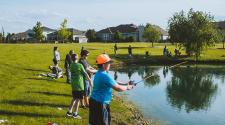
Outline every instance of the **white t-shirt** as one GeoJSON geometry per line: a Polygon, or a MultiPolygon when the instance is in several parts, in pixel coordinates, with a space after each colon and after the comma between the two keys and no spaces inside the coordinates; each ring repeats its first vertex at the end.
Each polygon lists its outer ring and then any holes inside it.
{"type": "Polygon", "coordinates": [[[60,55],[58,51],[54,51],[54,59],[57,59],[55,60],[60,61],[60,55]]]}

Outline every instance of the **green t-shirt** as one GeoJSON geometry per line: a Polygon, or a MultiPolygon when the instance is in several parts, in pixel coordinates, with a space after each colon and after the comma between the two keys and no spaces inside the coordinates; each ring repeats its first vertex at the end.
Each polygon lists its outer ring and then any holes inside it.
{"type": "Polygon", "coordinates": [[[71,79],[72,83],[71,81],[72,90],[75,91],[83,91],[84,89],[83,77],[85,74],[85,70],[82,65],[83,64],[77,63],[73,63],[75,62],[71,63],[70,67],[71,75],[71,79]]]}

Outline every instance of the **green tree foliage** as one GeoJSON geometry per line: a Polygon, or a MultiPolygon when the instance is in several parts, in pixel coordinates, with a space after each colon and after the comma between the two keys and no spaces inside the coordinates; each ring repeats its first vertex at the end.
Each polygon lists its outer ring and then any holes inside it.
{"type": "Polygon", "coordinates": [[[34,27],[33,28],[34,34],[34,38],[40,42],[44,39],[43,31],[41,27],[42,26],[41,22],[38,21],[34,27]]]}
{"type": "Polygon", "coordinates": [[[189,56],[190,55],[194,54],[197,61],[203,50],[204,50],[208,47],[214,45],[214,43],[218,41],[218,33],[213,24],[213,18],[210,14],[204,13],[200,11],[195,11],[191,8],[187,14],[186,14],[182,11],[178,13],[176,13],[170,18],[168,22],[169,26],[169,30],[170,40],[178,43],[186,48],[186,52],[189,56]]]}
{"type": "Polygon", "coordinates": [[[146,39],[148,40],[146,41],[152,42],[152,46],[153,48],[153,43],[156,42],[158,42],[160,39],[160,33],[161,35],[160,31],[159,31],[152,26],[151,24],[147,23],[144,29],[143,37],[146,39]]]}
{"type": "Polygon", "coordinates": [[[88,42],[96,42],[97,41],[97,37],[96,32],[94,29],[90,29],[88,30],[87,30],[86,34],[85,34],[88,39],[88,42]]]}
{"type": "Polygon", "coordinates": [[[12,39],[11,39],[14,34],[15,33],[7,33],[6,40],[7,43],[10,43],[12,39]]]}
{"type": "Polygon", "coordinates": [[[127,42],[134,42],[134,38],[131,36],[127,37],[122,41],[127,42]]]}
{"type": "Polygon", "coordinates": [[[219,39],[223,42],[223,48],[224,50],[225,38],[225,30],[221,29],[219,29],[217,30],[219,35],[218,34],[219,39]]]}
{"type": "Polygon", "coordinates": [[[58,34],[59,38],[62,40],[63,44],[65,40],[69,40],[68,39],[71,34],[71,32],[67,30],[67,19],[63,19],[65,20],[61,23],[61,26],[58,32],[58,34]]]}
{"type": "Polygon", "coordinates": [[[170,80],[167,84],[166,92],[167,90],[167,97],[168,101],[172,106],[176,107],[181,110],[183,108],[188,112],[195,110],[193,111],[195,111],[207,109],[210,107],[212,98],[214,97],[218,89],[218,85],[213,83],[212,77],[213,77],[212,73],[209,73],[215,70],[206,71],[208,70],[199,69],[196,65],[196,67],[190,68],[185,68],[179,69],[181,68],[175,68],[171,69],[172,76],[171,81],[170,80]]]}
{"type": "Polygon", "coordinates": [[[121,32],[117,31],[116,32],[114,36],[114,40],[117,42],[123,41],[122,40],[122,36],[121,32]]]}

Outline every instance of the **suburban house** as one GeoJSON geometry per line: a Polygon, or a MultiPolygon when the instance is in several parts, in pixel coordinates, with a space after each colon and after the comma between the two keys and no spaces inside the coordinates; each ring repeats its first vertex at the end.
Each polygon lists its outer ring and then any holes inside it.
{"type": "Polygon", "coordinates": [[[49,34],[55,32],[56,30],[46,27],[42,26],[44,27],[41,27],[43,31],[44,39],[45,40],[47,40],[47,34],[49,34]]]}
{"type": "MultiPolygon", "coordinates": [[[[12,36],[12,40],[22,40],[22,41],[26,40],[30,41],[34,40],[34,34],[35,34],[33,30],[29,29],[28,30],[24,32],[18,33],[12,36]]],[[[55,31],[56,31],[56,30],[48,28],[49,27],[43,27],[45,26],[41,27],[43,31],[44,39],[45,40],[47,40],[47,34],[51,33],[55,31]]]]}
{"type": "Polygon", "coordinates": [[[85,34],[87,33],[85,31],[81,31],[73,28],[69,28],[67,29],[71,32],[72,36],[72,41],[75,41],[79,43],[87,43],[88,39],[85,34]]]}
{"type": "Polygon", "coordinates": [[[138,27],[136,25],[130,24],[126,24],[124,25],[120,25],[116,27],[109,27],[105,29],[101,30],[97,32],[97,37],[104,41],[113,41],[114,35],[118,30],[122,35],[123,40],[124,39],[128,37],[133,37],[134,41],[139,41],[139,34],[138,27]]]}
{"type": "MultiPolygon", "coordinates": [[[[129,37],[132,37],[134,41],[145,41],[145,39],[143,37],[144,30],[144,26],[143,25],[137,26],[133,24],[123,24],[125,25],[121,25],[114,27],[109,27],[105,29],[101,30],[97,32],[97,37],[104,41],[113,41],[114,34],[118,31],[122,34],[122,38],[125,39],[129,37]]],[[[161,40],[164,40],[168,38],[168,33],[164,30],[158,26],[154,25],[153,25],[155,28],[161,32],[161,40]]]]}
{"type": "Polygon", "coordinates": [[[27,31],[19,33],[13,35],[11,39],[15,41],[19,40],[23,41],[28,40],[32,40],[34,35],[34,31],[30,29],[27,30],[27,31]]]}
{"type": "MultiPolygon", "coordinates": [[[[86,32],[85,31],[81,31],[73,28],[68,28],[67,30],[71,32],[70,40],[71,39],[73,41],[80,43],[86,43],[88,40],[86,36],[85,35],[86,32]]],[[[60,39],[58,35],[58,31],[54,31],[56,32],[53,32],[47,35],[48,40],[47,38],[47,40],[52,41],[56,41],[60,40],[60,39]]]]}
{"type": "Polygon", "coordinates": [[[214,23],[216,27],[220,29],[225,30],[225,21],[219,21],[221,22],[216,22],[214,23]]]}
{"type": "Polygon", "coordinates": [[[168,32],[163,29],[160,27],[156,25],[152,25],[153,27],[154,28],[159,31],[160,31],[161,35],[160,41],[161,40],[167,40],[169,36],[168,32]]]}

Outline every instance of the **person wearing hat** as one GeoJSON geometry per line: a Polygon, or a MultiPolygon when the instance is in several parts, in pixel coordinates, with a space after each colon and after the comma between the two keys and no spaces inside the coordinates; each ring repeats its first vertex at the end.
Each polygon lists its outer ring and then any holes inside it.
{"type": "Polygon", "coordinates": [[[93,90],[91,94],[90,100],[89,113],[89,124],[92,125],[110,125],[111,118],[110,113],[110,104],[109,106],[112,96],[112,89],[116,90],[117,91],[122,91],[129,90],[133,88],[133,86],[130,80],[127,84],[121,85],[119,85],[124,83],[122,83],[116,82],[108,73],[108,72],[110,68],[110,64],[112,61],[108,55],[106,54],[102,54],[97,57],[96,61],[99,69],[96,73],[94,79],[93,90]]]}
{"type": "Polygon", "coordinates": [[[66,69],[67,83],[71,83],[71,73],[69,68],[71,63],[72,63],[71,55],[75,53],[74,52],[73,50],[70,50],[69,54],[67,54],[65,59],[64,68],[66,69]]]}
{"type": "MultiPolygon", "coordinates": [[[[90,66],[87,60],[88,54],[89,56],[89,51],[85,50],[82,50],[81,53],[79,61],[80,64],[82,64],[85,70],[88,74],[91,79],[92,73],[93,75],[96,71],[97,73],[97,70],[90,66]]],[[[82,107],[89,107],[89,97],[91,89],[90,88],[88,81],[85,79],[84,80],[84,98],[82,102],[82,107]]]]}
{"type": "Polygon", "coordinates": [[[88,79],[90,86],[92,86],[92,82],[82,65],[83,64],[78,63],[78,56],[76,54],[72,54],[72,56],[71,57],[73,62],[72,62],[70,66],[71,76],[71,83],[73,99],[71,101],[68,112],[65,114],[68,116],[72,116],[74,118],[81,119],[81,118],[78,114],[78,109],[80,101],[82,101],[84,93],[84,76],[88,79]],[[75,104],[75,109],[74,113],[72,113],[74,104],[75,104]]]}

